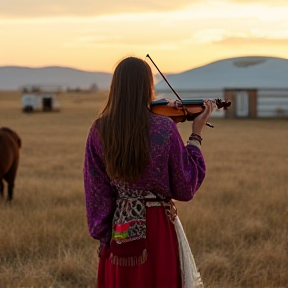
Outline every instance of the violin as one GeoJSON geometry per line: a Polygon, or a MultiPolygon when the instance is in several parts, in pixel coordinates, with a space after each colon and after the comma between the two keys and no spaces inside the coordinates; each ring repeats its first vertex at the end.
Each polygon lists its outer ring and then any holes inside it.
{"type": "MultiPolygon", "coordinates": [[[[176,123],[188,121],[192,121],[205,110],[204,99],[182,99],[178,94],[173,88],[154,62],[148,54],[145,56],[148,57],[152,63],[156,68],[164,80],[179,100],[164,99],[154,100],[150,105],[150,109],[153,113],[169,117],[176,123]]],[[[211,101],[214,101],[218,109],[223,108],[225,111],[231,105],[231,101],[224,101],[220,99],[215,99],[211,101]]],[[[206,125],[213,128],[214,126],[207,122],[206,125]]]]}
{"type": "MultiPolygon", "coordinates": [[[[150,111],[157,114],[170,117],[175,123],[183,122],[188,121],[192,121],[199,115],[203,112],[205,108],[204,103],[204,99],[185,99],[181,100],[162,99],[154,100],[150,105],[150,111]]],[[[225,111],[231,105],[231,101],[223,101],[220,99],[211,100],[216,104],[218,109],[223,108],[225,111]]],[[[214,126],[209,123],[205,124],[213,129],[214,126]]]]}

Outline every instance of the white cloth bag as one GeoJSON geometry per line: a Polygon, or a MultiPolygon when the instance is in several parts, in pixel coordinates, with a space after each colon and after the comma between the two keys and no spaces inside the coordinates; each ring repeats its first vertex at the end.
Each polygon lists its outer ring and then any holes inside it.
{"type": "Polygon", "coordinates": [[[182,225],[180,220],[178,216],[177,216],[174,223],[178,240],[179,250],[179,254],[181,269],[182,283],[182,287],[185,288],[202,288],[204,287],[200,274],[197,270],[196,264],[187,239],[182,225]]]}

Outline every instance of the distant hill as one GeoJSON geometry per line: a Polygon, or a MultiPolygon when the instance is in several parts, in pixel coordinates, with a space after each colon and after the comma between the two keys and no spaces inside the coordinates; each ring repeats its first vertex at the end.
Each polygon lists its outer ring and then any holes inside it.
{"type": "MultiPolygon", "coordinates": [[[[219,60],[206,65],[176,74],[166,74],[166,77],[172,86],[176,91],[185,91],[209,89],[242,88],[255,88],[259,89],[264,88],[288,88],[288,59],[274,57],[254,56],[241,57],[219,60]]],[[[0,90],[17,90],[25,85],[60,86],[67,88],[74,89],[78,88],[87,89],[95,83],[100,90],[108,90],[112,77],[112,73],[98,72],[90,72],[71,68],[54,66],[39,68],[34,68],[11,66],[0,67],[0,90]]],[[[161,92],[170,90],[168,86],[158,73],[155,77],[155,90],[161,92]]]]}
{"type": "Polygon", "coordinates": [[[105,90],[109,89],[112,76],[112,74],[103,72],[91,72],[79,70],[71,68],[54,66],[39,68],[35,68],[12,66],[4,66],[0,68],[0,90],[17,90],[22,87],[26,85],[56,86],[60,86],[73,89],[78,88],[85,89],[89,88],[92,84],[96,84],[100,90],[105,90]]]}

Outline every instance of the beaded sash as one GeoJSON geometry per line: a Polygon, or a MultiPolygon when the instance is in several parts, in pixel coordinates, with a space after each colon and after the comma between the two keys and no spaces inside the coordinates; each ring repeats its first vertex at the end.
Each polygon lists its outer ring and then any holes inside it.
{"type": "Polygon", "coordinates": [[[152,193],[148,191],[139,190],[123,189],[123,187],[117,186],[118,196],[116,203],[116,208],[113,219],[112,224],[112,241],[116,241],[117,244],[121,244],[123,243],[141,239],[146,239],[146,211],[144,197],[152,193]]]}
{"type": "Polygon", "coordinates": [[[115,210],[112,222],[112,235],[110,245],[110,258],[113,264],[124,266],[130,266],[141,265],[147,260],[146,229],[146,207],[157,206],[164,206],[169,219],[174,220],[177,214],[177,211],[174,205],[172,210],[171,207],[170,200],[162,196],[157,196],[150,191],[140,190],[134,190],[124,186],[116,185],[118,196],[116,203],[116,210],[115,210]]]}

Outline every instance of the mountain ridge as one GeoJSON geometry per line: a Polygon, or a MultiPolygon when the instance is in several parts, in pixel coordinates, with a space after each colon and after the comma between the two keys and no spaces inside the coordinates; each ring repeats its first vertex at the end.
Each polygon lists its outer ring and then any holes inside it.
{"type": "MultiPolygon", "coordinates": [[[[288,59],[278,57],[262,56],[242,56],[232,58],[220,59],[204,65],[186,70],[178,73],[167,73],[165,76],[174,88],[178,90],[209,89],[220,89],[232,87],[240,87],[284,88],[288,88],[288,59]]],[[[32,67],[12,65],[0,66],[0,90],[17,90],[24,86],[30,85],[51,86],[59,86],[69,89],[89,89],[92,85],[97,86],[101,90],[109,90],[112,77],[112,73],[99,71],[88,71],[75,68],[55,65],[39,67],[32,67]]],[[[169,88],[162,78],[159,74],[154,76],[156,91],[169,88]]]]}
{"type": "Polygon", "coordinates": [[[87,89],[95,83],[100,90],[105,90],[109,89],[112,77],[111,73],[99,71],[87,71],[69,67],[61,66],[28,67],[24,66],[8,65],[0,67],[0,90],[17,90],[24,86],[30,85],[57,86],[73,89],[78,88],[87,89]]]}
{"type": "Polygon", "coordinates": [[[103,71],[95,70],[86,70],[73,67],[57,65],[40,66],[36,67],[29,66],[13,65],[2,65],[4,66],[0,66],[0,70],[2,68],[16,68],[23,69],[21,68],[36,69],[54,68],[64,69],[73,70],[84,72],[100,73],[104,73],[111,74],[111,73],[103,71]]]}

